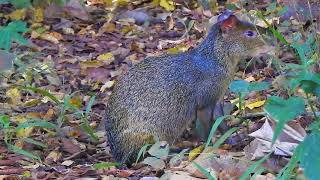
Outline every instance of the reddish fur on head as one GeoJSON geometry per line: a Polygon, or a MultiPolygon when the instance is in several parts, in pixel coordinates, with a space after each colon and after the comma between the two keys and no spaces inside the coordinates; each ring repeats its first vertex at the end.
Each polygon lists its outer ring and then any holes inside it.
{"type": "Polygon", "coordinates": [[[235,15],[230,15],[229,17],[222,22],[221,26],[221,30],[224,31],[228,31],[234,29],[239,20],[238,19],[235,15]]]}

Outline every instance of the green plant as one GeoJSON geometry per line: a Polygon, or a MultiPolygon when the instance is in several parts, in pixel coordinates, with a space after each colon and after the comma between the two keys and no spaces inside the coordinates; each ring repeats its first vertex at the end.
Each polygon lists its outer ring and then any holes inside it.
{"type": "Polygon", "coordinates": [[[26,23],[22,21],[12,21],[14,22],[10,22],[7,26],[1,27],[0,28],[0,48],[2,48],[8,51],[10,50],[12,41],[15,41],[19,43],[24,45],[27,44],[27,40],[20,34],[28,31],[28,28],[26,27],[26,23]]]}
{"type": "Polygon", "coordinates": [[[51,93],[49,91],[38,88],[27,86],[20,86],[21,89],[32,91],[32,92],[37,93],[49,98],[50,99],[59,107],[60,107],[60,114],[57,121],[57,126],[58,128],[62,127],[62,126],[65,121],[65,115],[67,112],[74,113],[76,117],[80,119],[81,121],[80,127],[90,136],[93,141],[98,141],[98,137],[95,135],[94,131],[90,125],[88,120],[92,105],[93,105],[96,96],[92,96],[89,101],[84,111],[75,106],[70,103],[71,99],[71,97],[77,92],[75,92],[71,95],[66,95],[62,102],[61,101],[51,93]]]}
{"type": "Polygon", "coordinates": [[[250,83],[244,80],[235,80],[237,81],[232,81],[229,86],[230,91],[235,93],[238,94],[239,98],[239,109],[242,115],[246,112],[244,110],[245,108],[244,99],[247,94],[254,91],[262,91],[268,89],[269,89],[270,85],[268,82],[254,82],[250,83]]]}
{"type": "Polygon", "coordinates": [[[63,6],[66,2],[68,0],[45,0],[45,2],[42,0],[32,0],[34,1],[28,0],[0,0],[0,4],[6,4],[10,3],[11,4],[17,9],[28,8],[32,6],[33,5],[37,5],[42,4],[44,3],[49,4],[53,3],[59,5],[59,6],[63,6]]]}
{"type": "MultiPolygon", "coordinates": [[[[0,124],[2,128],[0,130],[3,131],[4,137],[4,141],[8,149],[9,150],[16,153],[21,154],[32,159],[36,160],[41,161],[40,157],[37,155],[31,152],[25,150],[15,145],[13,145],[12,140],[15,138],[18,131],[25,128],[36,127],[40,127],[42,128],[53,129],[57,127],[53,124],[39,119],[29,119],[25,122],[20,124],[16,127],[11,124],[10,119],[7,115],[0,114],[0,124]]],[[[46,145],[40,142],[33,139],[27,137],[19,138],[21,141],[39,146],[44,148],[47,146],[46,145]]]]}
{"type": "Polygon", "coordinates": [[[315,122],[307,128],[311,131],[304,140],[296,149],[290,161],[284,169],[278,175],[277,179],[288,179],[292,176],[291,172],[298,163],[300,167],[304,168],[304,172],[305,176],[311,179],[316,179],[320,176],[320,172],[316,170],[320,167],[319,153],[316,148],[320,143],[319,139],[320,139],[319,135],[320,121],[316,112],[317,110],[314,104],[315,97],[319,99],[320,85],[320,75],[312,70],[313,65],[318,61],[319,48],[316,41],[314,34],[309,33],[304,43],[301,43],[302,39],[302,36],[300,32],[294,34],[291,42],[288,42],[279,32],[269,25],[260,11],[256,14],[264,21],[275,36],[280,41],[294,52],[299,63],[297,64],[287,63],[289,64],[283,64],[284,69],[287,73],[285,75],[286,79],[289,83],[290,90],[288,99],[284,99],[280,97],[274,96],[270,96],[264,108],[265,112],[277,122],[273,139],[273,144],[284,127],[285,123],[292,120],[305,111],[305,101],[313,113],[315,122]],[[303,90],[305,94],[305,97],[294,93],[298,87],[303,90]]]}

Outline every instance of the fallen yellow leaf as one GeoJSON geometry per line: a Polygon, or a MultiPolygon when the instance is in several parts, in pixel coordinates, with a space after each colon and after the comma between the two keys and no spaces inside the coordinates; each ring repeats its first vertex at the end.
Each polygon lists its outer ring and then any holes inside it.
{"type": "Polygon", "coordinates": [[[257,101],[246,105],[245,107],[250,108],[248,109],[252,109],[260,107],[264,105],[265,104],[265,100],[260,100],[262,101],[257,101]]]}
{"type": "Polygon", "coordinates": [[[102,54],[97,57],[97,60],[102,61],[107,65],[108,65],[112,62],[113,62],[115,58],[114,58],[113,54],[109,52],[109,53],[102,54]]]}
{"type": "Polygon", "coordinates": [[[161,6],[167,10],[168,11],[173,11],[175,8],[172,1],[170,0],[160,0],[160,6],[161,6]]]}
{"type": "Polygon", "coordinates": [[[23,9],[19,9],[12,12],[8,15],[11,20],[24,20],[26,16],[26,10],[24,7],[23,9]]]}
{"type": "Polygon", "coordinates": [[[37,22],[42,22],[44,19],[44,12],[43,8],[39,7],[37,7],[34,11],[34,21],[37,22]]]}
{"type": "Polygon", "coordinates": [[[104,65],[104,63],[100,61],[84,61],[86,62],[81,62],[80,64],[80,68],[82,69],[93,68],[100,67],[104,65]]]}
{"type": "Polygon", "coordinates": [[[12,88],[8,90],[7,89],[6,96],[9,97],[11,99],[11,103],[12,105],[16,105],[21,103],[21,99],[20,90],[19,92],[18,88],[12,88]]]}
{"type": "Polygon", "coordinates": [[[190,162],[191,161],[194,160],[204,149],[204,145],[200,145],[202,146],[199,146],[190,151],[188,158],[190,162]]]}

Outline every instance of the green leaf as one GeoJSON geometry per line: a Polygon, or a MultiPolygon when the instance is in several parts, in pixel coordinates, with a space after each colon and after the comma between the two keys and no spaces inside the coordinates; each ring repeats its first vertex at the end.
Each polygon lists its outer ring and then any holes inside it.
{"type": "Polygon", "coordinates": [[[261,168],[259,168],[255,171],[254,175],[249,179],[251,180],[256,180],[256,178],[257,176],[262,174],[265,170],[262,166],[261,168]]]}
{"type": "Polygon", "coordinates": [[[244,80],[234,80],[236,81],[232,81],[229,86],[230,91],[236,93],[243,93],[243,94],[254,91],[260,91],[268,89],[270,87],[270,83],[266,82],[254,82],[250,83],[244,80]]]}
{"type": "Polygon", "coordinates": [[[18,9],[27,8],[31,6],[31,4],[30,0],[10,0],[10,2],[14,7],[18,9]]]}
{"type": "Polygon", "coordinates": [[[110,168],[110,167],[114,167],[120,165],[119,163],[109,162],[99,162],[101,163],[97,163],[93,165],[94,169],[98,170],[110,168]]]}
{"type": "Polygon", "coordinates": [[[301,97],[289,97],[291,98],[285,100],[280,97],[276,96],[272,96],[268,98],[268,99],[264,109],[272,118],[278,121],[283,121],[287,122],[294,119],[295,118],[303,112],[305,111],[305,106],[304,99],[301,97]]]}
{"type": "Polygon", "coordinates": [[[272,152],[271,152],[266,155],[266,156],[252,164],[247,170],[239,179],[240,180],[245,180],[249,177],[251,173],[255,172],[258,167],[270,156],[272,152]]]}
{"type": "Polygon", "coordinates": [[[213,148],[217,148],[229,137],[237,130],[239,129],[236,127],[234,127],[230,129],[226,132],[217,140],[213,146],[213,148]]]}
{"type": "Polygon", "coordinates": [[[142,146],[139,151],[137,156],[136,163],[138,163],[139,159],[143,157],[145,154],[148,147],[152,145],[153,144],[146,144],[142,146]]]}
{"type": "Polygon", "coordinates": [[[230,117],[232,116],[229,115],[225,115],[227,116],[222,116],[216,119],[215,122],[212,127],[209,134],[208,138],[206,142],[205,148],[206,148],[210,145],[211,141],[212,138],[218,127],[225,118],[230,117]]]}
{"type": "Polygon", "coordinates": [[[266,82],[254,82],[250,83],[250,84],[248,88],[248,91],[252,92],[253,91],[262,91],[268,89],[269,89],[270,85],[270,83],[266,82]]]}
{"type": "Polygon", "coordinates": [[[156,143],[152,145],[148,151],[149,154],[156,157],[160,159],[166,159],[168,157],[169,151],[169,145],[167,144],[165,144],[164,148],[163,145],[161,141],[157,141],[156,143]]]}
{"type": "Polygon", "coordinates": [[[291,46],[292,47],[297,50],[302,65],[308,67],[306,66],[310,66],[313,63],[316,52],[317,48],[317,44],[312,34],[309,34],[306,41],[303,43],[300,41],[302,37],[301,33],[299,32],[297,33],[295,33],[295,34],[292,41],[291,46]]]}
{"type": "Polygon", "coordinates": [[[257,12],[257,16],[264,21],[264,22],[268,27],[268,29],[272,32],[274,36],[278,39],[284,44],[287,46],[291,45],[286,41],[286,40],[281,34],[281,33],[271,26],[269,22],[266,20],[261,12],[257,12]]]}
{"type": "Polygon", "coordinates": [[[276,10],[276,7],[277,3],[275,2],[271,3],[270,3],[266,9],[268,13],[272,12],[276,10]]]}
{"type": "Polygon", "coordinates": [[[272,142],[274,143],[277,138],[280,134],[284,126],[288,121],[292,120],[305,111],[305,103],[303,98],[301,97],[290,97],[290,98],[286,100],[276,96],[271,96],[267,101],[266,106],[265,104],[264,110],[270,117],[277,121],[277,126],[276,126],[272,142]]]}
{"type": "Polygon", "coordinates": [[[9,3],[9,0],[0,0],[0,4],[5,4],[9,3]]]}
{"type": "Polygon", "coordinates": [[[194,161],[192,161],[192,164],[205,176],[210,180],[215,180],[216,178],[211,175],[209,171],[208,171],[200,165],[194,161]]]}
{"type": "Polygon", "coordinates": [[[6,115],[2,115],[1,113],[0,118],[0,122],[2,125],[4,129],[8,129],[10,126],[10,120],[8,116],[6,115]]]}
{"type": "Polygon", "coordinates": [[[87,123],[83,123],[80,125],[83,130],[91,137],[93,141],[97,142],[99,140],[91,126],[87,123]]]}
{"type": "Polygon", "coordinates": [[[284,180],[291,179],[292,173],[292,172],[296,166],[298,162],[298,157],[301,155],[299,155],[301,152],[301,145],[300,145],[295,149],[294,153],[289,162],[278,174],[276,179],[279,180],[284,180]]]}
{"type": "Polygon", "coordinates": [[[319,86],[318,84],[313,81],[307,80],[303,80],[299,83],[301,83],[301,87],[304,91],[304,92],[309,94],[311,93],[316,94],[316,91],[315,91],[319,86]]]}
{"type": "Polygon", "coordinates": [[[301,145],[301,151],[302,151],[299,155],[300,165],[304,170],[304,174],[311,180],[315,180],[319,179],[320,175],[320,170],[319,172],[320,166],[320,147],[319,149],[320,143],[320,132],[319,130],[311,132],[312,133],[305,138],[301,145]]]}
{"type": "Polygon", "coordinates": [[[7,144],[9,143],[6,144],[9,150],[15,153],[16,153],[26,156],[26,157],[40,161],[41,161],[41,158],[39,156],[29,152],[18,147],[11,144],[7,144]]]}
{"type": "Polygon", "coordinates": [[[24,138],[23,140],[26,142],[39,146],[44,148],[48,147],[46,145],[38,141],[36,141],[30,138],[24,138]]]}
{"type": "Polygon", "coordinates": [[[229,86],[230,91],[236,93],[247,93],[248,91],[249,86],[249,82],[248,82],[244,80],[234,80],[236,81],[232,81],[229,86]]]}
{"type": "Polygon", "coordinates": [[[38,88],[29,86],[23,87],[25,86],[19,86],[20,89],[33,91],[34,93],[38,93],[49,98],[53,101],[58,104],[61,104],[60,100],[48,91],[43,89],[38,88]]]}
{"type": "Polygon", "coordinates": [[[66,4],[66,0],[53,0],[54,3],[61,7],[62,7],[66,4]]]}
{"type": "Polygon", "coordinates": [[[24,33],[28,31],[28,28],[26,27],[26,23],[22,21],[12,21],[14,22],[10,22],[7,26],[3,27],[0,27],[0,48],[2,48],[6,50],[7,51],[9,51],[11,46],[11,42],[14,40],[23,45],[27,44],[27,40],[19,33],[24,33]]]}
{"type": "Polygon", "coordinates": [[[51,129],[55,129],[58,127],[54,124],[49,122],[43,121],[29,121],[22,123],[17,126],[16,131],[17,131],[21,129],[31,127],[39,127],[51,129]]]}
{"type": "Polygon", "coordinates": [[[293,78],[292,78],[290,82],[290,86],[291,86],[293,90],[299,86],[301,86],[306,93],[312,93],[317,94],[316,89],[318,87],[320,87],[320,74],[318,74],[311,72],[309,70],[307,71],[303,71],[299,73],[293,78]]]}
{"type": "Polygon", "coordinates": [[[91,110],[93,104],[95,100],[95,96],[92,96],[89,101],[87,106],[86,107],[85,114],[87,114],[88,115],[91,110]]]}

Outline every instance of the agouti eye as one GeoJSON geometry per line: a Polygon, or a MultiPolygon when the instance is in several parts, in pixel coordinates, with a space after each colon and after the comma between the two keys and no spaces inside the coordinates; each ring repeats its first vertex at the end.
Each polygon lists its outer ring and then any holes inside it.
{"type": "Polygon", "coordinates": [[[244,33],[244,35],[251,38],[256,36],[256,32],[255,32],[251,30],[246,30],[244,33]]]}

